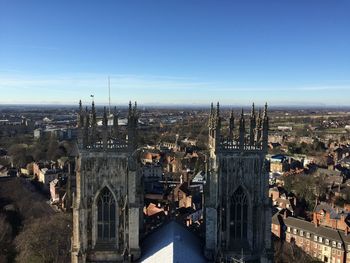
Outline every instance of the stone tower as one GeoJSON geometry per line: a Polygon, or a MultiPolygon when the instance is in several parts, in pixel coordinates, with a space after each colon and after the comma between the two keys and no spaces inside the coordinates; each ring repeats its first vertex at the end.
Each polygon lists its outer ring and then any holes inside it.
{"type": "Polygon", "coordinates": [[[71,259],[73,263],[84,262],[122,262],[136,260],[140,255],[139,241],[140,223],[142,218],[141,207],[142,202],[141,191],[141,184],[135,159],[137,134],[138,113],[136,107],[129,104],[128,121],[127,127],[123,132],[122,127],[118,127],[118,117],[115,110],[113,118],[114,124],[109,126],[107,113],[105,108],[102,118],[102,125],[98,125],[95,107],[93,102],[90,112],[86,106],[85,111],[80,103],[78,118],[78,127],[79,131],[78,142],[78,155],[76,159],[76,194],[73,198],[73,230],[71,259]]]}
{"type": "Polygon", "coordinates": [[[268,127],[267,104],[262,117],[260,113],[257,121],[255,113],[254,104],[249,119],[249,127],[246,131],[243,109],[238,121],[238,134],[234,132],[234,118],[232,112],[229,121],[229,130],[227,139],[221,136],[221,122],[219,102],[216,109],[211,104],[211,109],[209,121],[209,169],[206,187],[205,204],[206,241],[205,248],[205,253],[208,259],[220,262],[234,258],[244,258],[244,262],[272,262],[271,255],[271,208],[268,193],[268,173],[265,166],[265,156],[267,152],[268,140],[268,127]]]}

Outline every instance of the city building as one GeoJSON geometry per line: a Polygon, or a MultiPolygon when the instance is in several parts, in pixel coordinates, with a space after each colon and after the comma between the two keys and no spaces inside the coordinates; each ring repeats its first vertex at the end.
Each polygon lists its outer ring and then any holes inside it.
{"type": "Polygon", "coordinates": [[[62,176],[63,173],[61,169],[54,169],[42,168],[38,174],[38,181],[42,183],[43,183],[44,187],[48,189],[49,187],[50,182],[59,177],[62,176]]]}
{"type": "Polygon", "coordinates": [[[341,210],[338,208],[333,207],[329,204],[325,203],[322,203],[316,206],[314,213],[313,211],[313,219],[314,223],[318,225],[325,226],[338,230],[340,230],[344,231],[349,234],[350,230],[350,225],[349,214],[346,210],[341,210]]]}
{"type": "Polygon", "coordinates": [[[94,103],[90,113],[86,108],[84,112],[80,102],[78,127],[79,125],[79,137],[78,141],[79,151],[76,161],[76,195],[73,201],[73,228],[71,260],[73,263],[88,262],[121,262],[137,260],[140,256],[139,236],[142,219],[142,201],[141,180],[137,173],[137,167],[136,158],[138,151],[136,143],[137,137],[138,112],[136,106],[129,105],[127,134],[120,134],[118,130],[118,118],[115,111],[114,115],[113,126],[109,128],[106,108],[104,111],[101,128],[97,126],[94,103]]]}
{"type": "MultiPolygon", "coordinates": [[[[202,204],[201,184],[192,185],[189,178],[173,188],[169,188],[173,195],[164,206],[161,199],[150,198],[147,204],[144,208],[142,186],[141,182],[142,174],[149,179],[153,177],[155,167],[145,171],[137,161],[144,160],[146,165],[154,165],[152,156],[142,155],[141,149],[136,146],[138,115],[135,107],[129,106],[127,136],[120,133],[114,123],[118,123],[116,116],[111,128],[108,124],[107,114],[105,109],[101,128],[97,126],[95,109],[93,103],[91,111],[83,110],[80,103],[78,126],[79,131],[78,142],[78,152],[75,163],[76,177],[76,193],[73,199],[73,229],[71,257],[73,263],[88,262],[116,262],[135,261],[141,258],[147,262],[184,262],[185,258],[191,262],[229,262],[236,258],[243,256],[246,262],[256,262],[265,263],[272,262],[271,233],[271,204],[268,194],[268,165],[265,159],[268,146],[268,124],[267,107],[256,119],[254,106],[251,113],[249,136],[245,135],[245,121],[243,112],[239,120],[239,137],[233,135],[234,119],[231,113],[229,137],[225,139],[220,135],[221,123],[219,104],[215,112],[212,106],[209,121],[209,143],[210,147],[209,170],[206,178],[204,208],[202,204]],[[202,251],[200,240],[187,228],[172,221],[167,224],[167,220],[175,217],[185,225],[204,223],[205,233],[205,247],[202,251]],[[146,232],[141,222],[155,222],[156,225],[145,224],[146,232]],[[163,241],[170,246],[163,247],[163,241]]],[[[165,156],[165,163],[171,163],[165,156]]],[[[160,171],[157,167],[157,180],[160,171]]]]}
{"type": "Polygon", "coordinates": [[[285,213],[284,216],[278,215],[274,215],[272,219],[272,232],[277,236],[284,239],[288,242],[293,243],[302,249],[303,251],[325,263],[346,263],[350,262],[350,235],[346,232],[331,228],[319,225],[317,222],[310,222],[294,217],[287,217],[285,213]]]}
{"type": "Polygon", "coordinates": [[[215,111],[212,104],[209,122],[209,147],[210,151],[209,164],[209,175],[207,179],[205,198],[205,225],[206,229],[205,250],[206,257],[217,262],[228,259],[240,258],[243,254],[245,262],[272,262],[273,257],[271,245],[271,203],[268,196],[269,184],[268,169],[265,158],[268,146],[268,126],[267,105],[262,116],[260,111],[257,119],[253,103],[253,105],[249,121],[249,135],[246,134],[245,121],[243,110],[239,119],[239,134],[235,137],[234,130],[234,118],[232,112],[229,121],[229,127],[228,138],[221,138],[221,120],[219,103],[215,111]]]}

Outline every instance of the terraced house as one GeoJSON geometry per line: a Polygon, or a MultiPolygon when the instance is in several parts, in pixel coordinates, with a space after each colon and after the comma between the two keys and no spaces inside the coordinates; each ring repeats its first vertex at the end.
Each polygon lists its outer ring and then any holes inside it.
{"type": "Polygon", "coordinates": [[[346,231],[337,230],[329,227],[321,226],[316,223],[310,222],[294,217],[286,217],[286,213],[283,217],[279,214],[275,214],[272,219],[272,232],[279,237],[284,238],[287,242],[294,243],[308,254],[324,262],[331,263],[346,263],[350,262],[350,235],[348,235],[346,231]]]}

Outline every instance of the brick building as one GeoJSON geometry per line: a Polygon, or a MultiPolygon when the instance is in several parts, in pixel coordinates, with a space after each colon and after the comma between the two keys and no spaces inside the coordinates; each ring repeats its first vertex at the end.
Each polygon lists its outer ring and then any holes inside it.
{"type": "Polygon", "coordinates": [[[346,233],[350,232],[348,212],[343,211],[338,209],[338,211],[334,208],[327,204],[319,204],[316,208],[313,214],[313,219],[314,223],[320,225],[325,226],[339,230],[345,231],[346,233]]]}
{"type": "Polygon", "coordinates": [[[278,213],[272,217],[272,232],[277,236],[291,243],[295,243],[299,247],[308,254],[326,263],[350,263],[350,235],[348,235],[346,231],[342,231],[323,226],[294,217],[287,217],[286,214],[282,215],[278,213]]]}

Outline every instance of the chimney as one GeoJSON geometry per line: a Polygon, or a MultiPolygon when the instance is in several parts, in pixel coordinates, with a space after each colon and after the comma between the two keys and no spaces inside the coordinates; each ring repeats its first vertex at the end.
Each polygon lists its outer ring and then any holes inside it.
{"type": "Polygon", "coordinates": [[[318,227],[317,213],[315,212],[313,212],[313,222],[316,228],[317,227],[318,227]]]}

